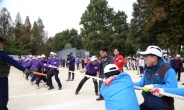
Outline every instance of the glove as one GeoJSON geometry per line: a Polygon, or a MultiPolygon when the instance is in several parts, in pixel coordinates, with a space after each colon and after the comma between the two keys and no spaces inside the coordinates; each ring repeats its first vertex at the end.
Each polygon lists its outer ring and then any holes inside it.
{"type": "Polygon", "coordinates": [[[150,91],[152,95],[154,95],[158,97],[162,97],[164,93],[164,90],[161,88],[156,88],[150,91]]]}
{"type": "Polygon", "coordinates": [[[145,92],[151,92],[149,91],[153,89],[153,84],[149,84],[151,85],[146,85],[141,89],[145,92]]]}
{"type": "Polygon", "coordinates": [[[50,67],[52,67],[52,65],[47,66],[50,67]]]}

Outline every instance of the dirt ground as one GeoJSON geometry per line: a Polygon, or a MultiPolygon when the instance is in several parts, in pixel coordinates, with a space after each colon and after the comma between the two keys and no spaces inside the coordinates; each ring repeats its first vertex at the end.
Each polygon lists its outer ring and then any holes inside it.
{"type": "MultiPolygon", "coordinates": [[[[60,72],[59,77],[62,84],[62,90],[58,90],[58,87],[54,77],[52,79],[54,87],[54,89],[50,90],[46,90],[48,89],[43,86],[43,83],[40,83],[40,89],[37,89],[35,85],[31,85],[30,83],[30,79],[29,77],[29,81],[25,80],[25,77],[23,77],[23,73],[15,68],[11,67],[11,70],[9,78],[9,101],[8,106],[9,110],[105,110],[105,105],[104,101],[96,101],[96,98],[98,98],[95,94],[94,89],[94,85],[91,78],[84,85],[78,95],[75,95],[75,91],[80,81],[83,77],[81,74],[76,73],[74,81],[70,81],[68,82],[66,81],[67,77],[67,69],[65,68],[60,68],[59,70],[60,72]]],[[[140,79],[139,75],[137,75],[137,71],[135,70],[125,70],[125,72],[129,73],[132,78],[133,81],[139,81],[140,79]]],[[[178,110],[184,110],[184,106],[182,105],[184,101],[184,100],[175,99],[175,109],[178,110]]],[[[141,95],[141,91],[136,89],[136,93],[139,103],[143,102],[143,99],[141,95]]],[[[184,83],[184,75],[183,72],[181,76],[181,80],[178,84],[179,87],[182,87],[181,83],[184,83]]],[[[78,72],[78,70],[75,71],[78,72]]]]}

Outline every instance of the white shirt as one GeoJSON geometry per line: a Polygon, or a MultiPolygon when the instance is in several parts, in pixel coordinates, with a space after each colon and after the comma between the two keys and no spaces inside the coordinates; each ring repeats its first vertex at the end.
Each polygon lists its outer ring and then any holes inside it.
{"type": "Polygon", "coordinates": [[[145,66],[145,62],[144,59],[140,59],[139,62],[139,66],[143,66],[144,67],[145,66]]]}

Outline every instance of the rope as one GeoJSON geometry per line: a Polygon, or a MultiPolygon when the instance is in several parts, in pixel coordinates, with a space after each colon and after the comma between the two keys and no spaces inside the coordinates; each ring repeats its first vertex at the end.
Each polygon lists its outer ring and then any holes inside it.
{"type": "MultiPolygon", "coordinates": [[[[85,72],[83,76],[90,78],[93,78],[97,80],[104,81],[106,80],[101,78],[99,78],[94,76],[86,75],[85,72]]],[[[82,73],[71,71],[68,72],[74,73],[77,74],[75,73],[80,74],[82,73]]]]}
{"type": "MultiPolygon", "coordinates": [[[[164,91],[163,96],[165,96],[170,97],[178,99],[184,100],[184,97],[183,96],[175,95],[177,94],[165,93],[164,91]]],[[[91,78],[93,78],[101,81],[105,81],[105,79],[100,78],[88,75],[84,74],[84,76],[91,78]]],[[[134,86],[134,88],[138,90],[142,90],[142,87],[134,86]]],[[[72,71],[68,71],[73,73],[77,74],[75,73],[80,74],[82,73],[72,71]]]]}
{"type": "MultiPolygon", "coordinates": [[[[184,100],[184,97],[182,96],[170,93],[164,93],[166,92],[162,93],[164,97],[165,96],[170,97],[178,99],[184,100]]],[[[138,90],[142,90],[142,87],[134,86],[134,88],[138,90]]]]}

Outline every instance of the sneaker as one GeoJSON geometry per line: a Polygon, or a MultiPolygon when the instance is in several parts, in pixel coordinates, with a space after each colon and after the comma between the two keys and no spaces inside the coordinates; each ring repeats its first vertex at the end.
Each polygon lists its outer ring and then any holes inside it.
{"type": "Polygon", "coordinates": [[[61,90],[62,88],[63,87],[59,87],[58,90],[61,90]]]}
{"type": "Polygon", "coordinates": [[[45,84],[43,84],[46,89],[48,87],[46,82],[43,83],[45,84]]]}
{"type": "Polygon", "coordinates": [[[100,94],[96,93],[95,92],[96,96],[100,96],[98,95],[100,94]]]}
{"type": "Polygon", "coordinates": [[[29,83],[32,85],[34,85],[34,83],[32,82],[29,83]]]}
{"type": "Polygon", "coordinates": [[[49,87],[48,90],[54,89],[54,87],[49,87]]]}
{"type": "Polygon", "coordinates": [[[74,79],[71,79],[72,82],[74,79]]]}
{"type": "Polygon", "coordinates": [[[100,101],[105,99],[102,97],[100,97],[96,99],[96,101],[100,101]]]}
{"type": "Polygon", "coordinates": [[[182,84],[183,86],[184,84],[184,83],[182,84]]]}
{"type": "Polygon", "coordinates": [[[39,89],[40,88],[38,84],[36,84],[36,88],[39,89]]]}
{"type": "Polygon", "coordinates": [[[68,81],[70,81],[70,79],[65,80],[68,81]]]}
{"type": "Polygon", "coordinates": [[[25,77],[26,81],[27,80],[29,79],[25,77]]]}

